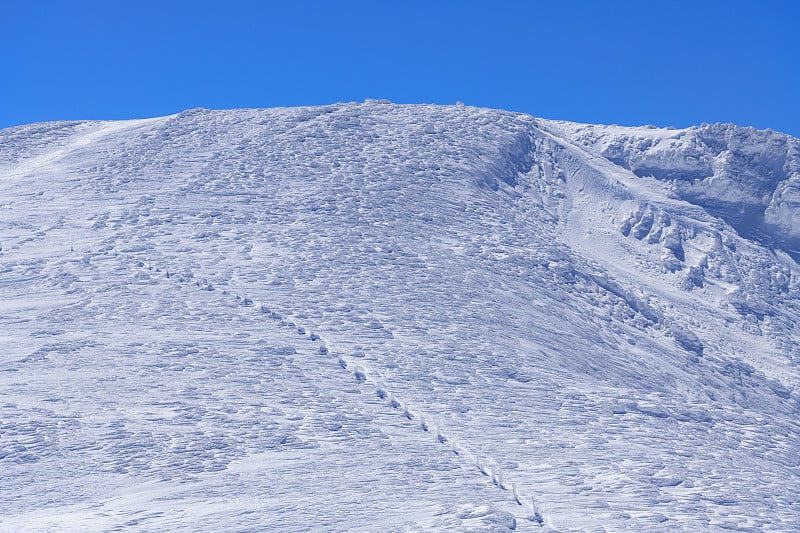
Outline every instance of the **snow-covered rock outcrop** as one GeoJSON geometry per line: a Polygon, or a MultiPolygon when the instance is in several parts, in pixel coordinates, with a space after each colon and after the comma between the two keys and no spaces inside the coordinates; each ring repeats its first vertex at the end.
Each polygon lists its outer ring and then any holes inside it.
{"type": "Polygon", "coordinates": [[[757,239],[770,238],[781,244],[788,244],[796,254],[800,238],[800,140],[769,130],[764,131],[727,124],[714,124],[679,130],[575,125],[566,128],[572,140],[639,176],[651,176],[668,183],[676,197],[701,206],[729,223],[745,236],[757,239]]]}

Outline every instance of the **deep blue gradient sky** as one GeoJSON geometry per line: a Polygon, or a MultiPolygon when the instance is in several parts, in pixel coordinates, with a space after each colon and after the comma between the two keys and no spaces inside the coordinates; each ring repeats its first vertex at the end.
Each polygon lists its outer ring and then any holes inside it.
{"type": "Polygon", "coordinates": [[[383,97],[399,103],[431,102],[451,104],[456,102],[525,112],[542,117],[586,122],[686,126],[703,122],[729,122],[779,130],[800,136],[800,2],[789,0],[672,0],[668,2],[567,0],[529,1],[347,1],[139,0],[135,2],[85,1],[0,0],[0,128],[29,122],[64,119],[115,119],[160,116],[195,107],[220,108],[312,105],[383,97]]]}

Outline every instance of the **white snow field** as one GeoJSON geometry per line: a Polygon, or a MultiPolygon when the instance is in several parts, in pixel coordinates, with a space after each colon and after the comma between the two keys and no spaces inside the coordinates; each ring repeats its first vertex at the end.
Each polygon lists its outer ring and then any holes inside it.
{"type": "Polygon", "coordinates": [[[196,110],[146,121],[37,123],[0,132],[0,531],[716,531],[800,531],[800,140],[776,132],[711,124],[684,130],[581,125],[464,106],[399,105],[369,101],[310,108],[218,111],[196,110]]]}

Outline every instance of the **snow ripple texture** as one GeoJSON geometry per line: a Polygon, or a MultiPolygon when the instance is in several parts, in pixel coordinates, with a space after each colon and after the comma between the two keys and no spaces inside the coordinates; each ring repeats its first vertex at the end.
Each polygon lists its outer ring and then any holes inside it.
{"type": "Polygon", "coordinates": [[[135,121],[37,123],[0,132],[0,531],[144,530],[153,531],[800,531],[800,408],[798,401],[800,317],[800,161],[798,140],[775,132],[715,124],[681,130],[580,125],[466,106],[403,106],[372,101],[310,108],[187,112],[168,117],[135,121]]]}

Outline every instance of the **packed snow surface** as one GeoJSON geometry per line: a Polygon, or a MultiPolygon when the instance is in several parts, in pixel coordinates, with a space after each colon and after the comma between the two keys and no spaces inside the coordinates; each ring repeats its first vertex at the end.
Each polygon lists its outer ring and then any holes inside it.
{"type": "Polygon", "coordinates": [[[145,121],[37,123],[0,132],[0,531],[148,530],[152,531],[800,531],[800,267],[800,143],[787,135],[728,125],[706,125],[682,130],[581,125],[464,106],[400,106],[374,101],[309,108],[221,111],[195,110],[145,121]]]}

